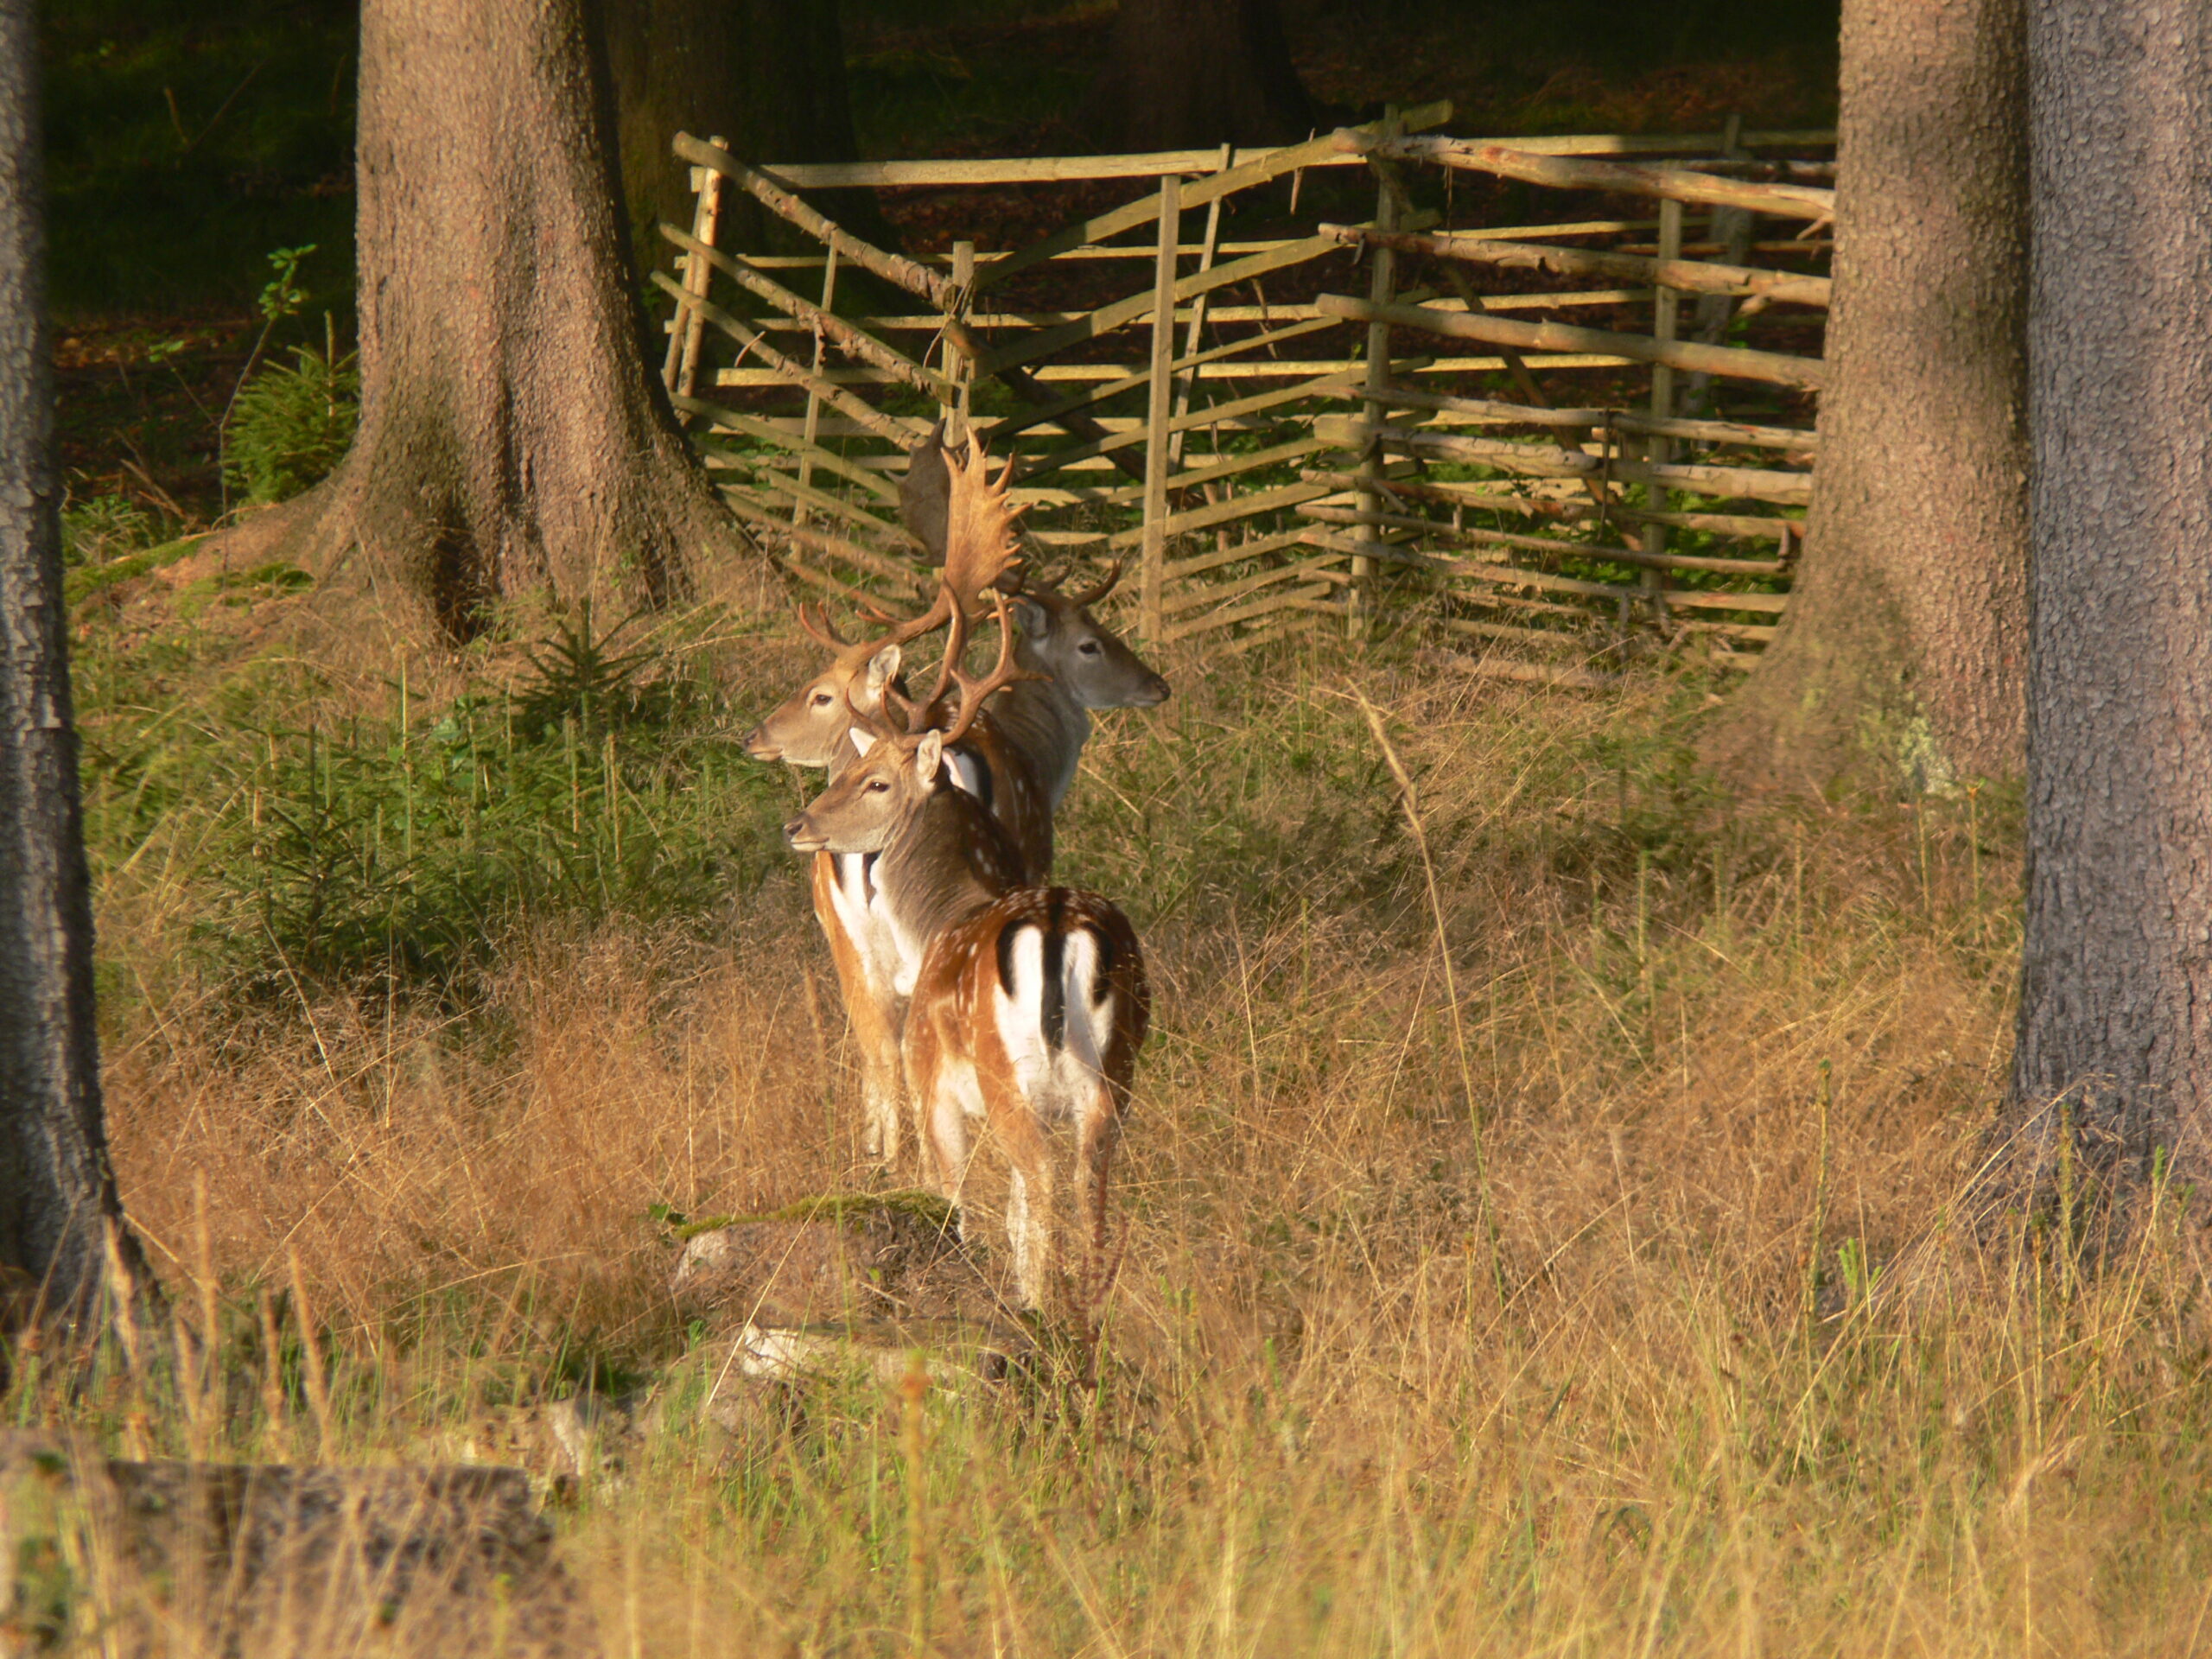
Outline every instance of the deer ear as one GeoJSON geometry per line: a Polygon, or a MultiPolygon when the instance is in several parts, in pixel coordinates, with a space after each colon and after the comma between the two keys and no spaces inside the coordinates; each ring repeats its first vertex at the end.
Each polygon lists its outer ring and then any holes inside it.
{"type": "Polygon", "coordinates": [[[1022,635],[1029,639],[1040,639],[1051,632],[1052,619],[1047,608],[1033,599],[1026,596],[1015,598],[1008,607],[1022,635]]]}
{"type": "Polygon", "coordinates": [[[898,678],[902,664],[901,646],[891,645],[876,653],[869,661],[861,686],[856,689],[857,694],[849,692],[849,699],[860,712],[873,713],[883,708],[886,690],[898,678]]]}
{"type": "Polygon", "coordinates": [[[943,734],[931,730],[922,737],[915,750],[915,766],[918,780],[925,787],[933,785],[941,766],[943,756],[943,734]]]}
{"type": "Polygon", "coordinates": [[[876,735],[857,724],[849,728],[849,736],[858,754],[864,757],[869,753],[878,741],[876,735]]]}

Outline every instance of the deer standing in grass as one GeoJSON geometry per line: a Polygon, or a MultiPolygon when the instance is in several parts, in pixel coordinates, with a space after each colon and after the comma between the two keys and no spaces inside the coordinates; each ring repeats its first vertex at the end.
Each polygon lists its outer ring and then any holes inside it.
{"type": "MultiPolygon", "coordinates": [[[[965,607],[991,582],[1014,588],[1013,615],[1021,628],[1014,659],[1024,675],[1004,688],[947,754],[956,782],[982,802],[1008,840],[1024,880],[1040,882],[1051,873],[1054,813],[1071,791],[1093,709],[1154,706],[1170,696],[1169,684],[1090,613],[1118,579],[1118,565],[1094,588],[1075,594],[1007,573],[1016,543],[1001,487],[989,489],[979,447],[971,442],[965,464],[946,458],[945,573],[935,603],[919,618],[900,620],[887,636],[851,642],[839,637],[823,613],[799,607],[801,626],[836,653],[829,665],[765,719],[745,741],[753,758],[830,769],[832,781],[858,756],[850,738],[855,718],[877,715],[899,697],[902,646],[951,619],[956,596],[965,607]]],[[[821,853],[813,861],[813,906],[829,943],[861,1054],[868,1155],[887,1164],[896,1158],[899,1136],[900,1033],[914,963],[901,975],[895,941],[874,905],[874,858],[821,853]]]]}
{"type": "Polygon", "coordinates": [[[981,803],[951,779],[945,752],[970,731],[993,693],[1018,679],[1004,594],[995,596],[1001,637],[997,666],[976,681],[957,664],[963,628],[956,618],[948,655],[949,673],[960,692],[957,713],[938,730],[933,699],[912,706],[906,733],[874,716],[854,728],[864,751],[785,831],[798,851],[875,856],[879,903],[902,963],[915,962],[901,1047],[920,1137],[941,1191],[959,1205],[971,1160],[970,1126],[981,1122],[1010,1165],[1007,1224],[1021,1297],[1029,1306],[1045,1306],[1055,1253],[1053,1129],[1071,1126],[1088,1243],[1087,1284],[1103,1292],[1109,1168],[1149,1016],[1149,992],[1141,947],[1128,918],[1109,900],[1084,892],[1024,884],[1004,857],[1005,841],[981,803]]]}

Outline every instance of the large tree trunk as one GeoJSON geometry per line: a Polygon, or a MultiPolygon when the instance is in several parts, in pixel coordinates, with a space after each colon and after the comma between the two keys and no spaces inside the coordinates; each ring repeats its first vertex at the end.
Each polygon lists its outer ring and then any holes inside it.
{"type": "MultiPolygon", "coordinates": [[[[663,219],[689,229],[694,204],[686,165],[673,156],[669,143],[677,131],[724,138],[734,155],[754,162],[844,161],[857,156],[846,81],[842,37],[836,0],[795,6],[784,0],[601,0],[614,91],[622,181],[643,267],[669,266],[673,251],[654,229],[663,219]]],[[[818,252],[820,246],[785,226],[741,190],[725,191],[717,243],[725,248],[818,252]]],[[[823,192],[812,198],[825,213],[857,234],[880,240],[887,234],[872,192],[823,192]]]]}
{"type": "MultiPolygon", "coordinates": [[[[2145,1161],[2163,1147],[2196,1179],[2212,1168],[2212,263],[2207,229],[2212,220],[2212,10],[2152,0],[2031,0],[2034,264],[2030,334],[2035,473],[2029,730],[2028,880],[2022,992],[2012,1099],[2021,1115],[2066,1105],[2089,1148],[2145,1161]]],[[[2048,1152],[2058,1140],[2050,1116],[2031,1119],[2026,1147],[2048,1152]]]]}
{"type": "Polygon", "coordinates": [[[2018,776],[2022,762],[2025,632],[2025,118],[2020,0],[1845,0],[1834,302],[1826,339],[1830,375],[1819,411],[1820,453],[1802,574],[1780,636],[1715,724],[1707,754],[1740,785],[1821,788],[1844,778],[1876,786],[1942,790],[1968,779],[2018,776]]]}
{"type": "Polygon", "coordinates": [[[361,420],[354,446],[332,480],[308,499],[308,547],[332,576],[350,564],[379,598],[454,639],[478,632],[497,602],[547,592],[565,601],[598,595],[620,607],[664,601],[734,575],[760,600],[762,568],[687,452],[657,382],[646,371],[604,110],[607,99],[583,0],[364,0],[358,149],[361,420]]]}
{"type": "Polygon", "coordinates": [[[1317,117],[1290,58],[1277,0],[1121,0],[1106,64],[1090,95],[1087,122],[1097,141],[1111,150],[1135,151],[1208,146],[1226,143],[1253,146],[1305,139],[1317,117]]]}
{"type": "MultiPolygon", "coordinates": [[[[35,35],[31,0],[0,0],[0,1261],[43,1282],[49,1308],[79,1312],[101,1281],[105,1226],[120,1224],[120,1208],[105,1144],[94,1021],[92,918],[83,845],[67,646],[56,491],[51,464],[52,388],[43,292],[43,236],[35,35]]],[[[133,1267],[137,1255],[126,1234],[121,1242],[133,1267]]]]}

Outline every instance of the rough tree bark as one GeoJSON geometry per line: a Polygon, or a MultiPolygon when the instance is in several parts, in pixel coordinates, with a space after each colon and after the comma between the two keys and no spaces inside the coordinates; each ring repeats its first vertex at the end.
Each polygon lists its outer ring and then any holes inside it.
{"type": "Polygon", "coordinates": [[[2141,1171],[2160,1147],[2199,1179],[2212,1168],[2212,588],[2207,566],[2212,536],[2212,11],[2157,0],[2030,0],[2033,269],[2030,333],[2035,474],[2029,710],[2028,879],[2021,1004],[2012,1090],[2031,1155],[2055,1149],[2053,1103],[2069,1108],[2085,1149],[2141,1171]]]}
{"type": "Polygon", "coordinates": [[[1782,632],[1709,734],[1707,755],[1740,785],[1823,788],[1843,779],[1877,787],[1941,791],[1969,779],[2018,777],[2023,762],[2026,544],[2025,319],[2025,81],[2020,0],[1846,0],[1842,11],[1840,206],[1817,478],[1800,578],[1782,632]]]}
{"type": "Polygon", "coordinates": [[[1089,98],[1086,123],[1097,142],[1110,150],[1135,151],[1209,146],[1227,143],[1255,146],[1306,138],[1317,117],[1289,54],[1277,0],[1121,0],[1106,63],[1089,98]]]}
{"type": "Polygon", "coordinates": [[[495,601],[549,592],[564,601],[596,596],[626,608],[693,592],[702,579],[760,602],[764,569],[686,451],[656,379],[646,370],[606,116],[607,88],[583,0],[364,0],[358,151],[361,420],[353,448],[330,481],[306,499],[294,546],[330,581],[348,570],[405,626],[427,623],[448,639],[468,638],[495,601]]]}
{"type": "MultiPolygon", "coordinates": [[[[94,1021],[92,915],[83,846],[67,648],[56,486],[52,470],[52,385],[43,291],[43,228],[35,22],[32,0],[0,0],[0,1261],[41,1282],[48,1307],[80,1311],[103,1279],[104,1226],[121,1224],[121,1211],[105,1143],[94,1021]]],[[[137,1253],[126,1233],[120,1241],[134,1269],[137,1253]]]]}
{"type": "MultiPolygon", "coordinates": [[[[693,203],[686,166],[671,153],[670,138],[677,131],[726,137],[733,154],[751,162],[850,160],[858,154],[846,83],[842,33],[835,0],[794,6],[783,0],[601,0],[615,99],[623,191],[643,266],[668,265],[671,251],[654,231],[662,219],[689,227],[693,203]]],[[[741,190],[725,191],[717,245],[732,249],[819,251],[741,190]]],[[[882,240],[886,231],[872,192],[821,192],[809,198],[833,219],[869,239],[882,240]]]]}

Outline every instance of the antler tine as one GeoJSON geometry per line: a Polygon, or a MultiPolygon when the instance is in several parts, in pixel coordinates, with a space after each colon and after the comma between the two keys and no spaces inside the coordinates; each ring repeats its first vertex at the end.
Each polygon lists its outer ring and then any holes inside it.
{"type": "Polygon", "coordinates": [[[1050,677],[1015,668],[1013,659],[1013,635],[1006,595],[994,593],[994,608],[1001,634],[997,660],[988,673],[980,679],[970,677],[954,663],[950,675],[960,689],[960,705],[954,721],[944,733],[946,744],[958,741],[970,728],[990,697],[1005,686],[1020,681],[1050,677]]]}
{"type": "Polygon", "coordinates": [[[816,606],[802,601],[794,605],[794,613],[802,630],[818,643],[836,652],[849,649],[854,642],[841,637],[830,620],[826,606],[816,606]]]}
{"type": "Polygon", "coordinates": [[[1078,595],[1072,596],[1072,601],[1076,606],[1085,608],[1100,601],[1111,593],[1117,584],[1123,568],[1122,561],[1116,559],[1112,562],[1105,576],[1097,585],[1078,595]]]}

